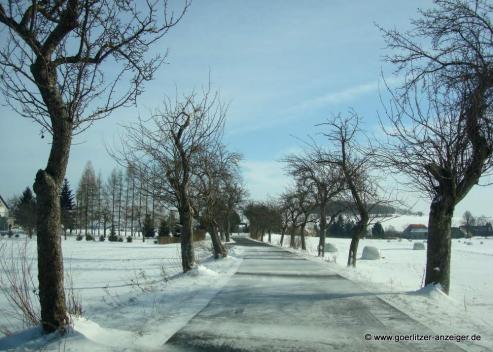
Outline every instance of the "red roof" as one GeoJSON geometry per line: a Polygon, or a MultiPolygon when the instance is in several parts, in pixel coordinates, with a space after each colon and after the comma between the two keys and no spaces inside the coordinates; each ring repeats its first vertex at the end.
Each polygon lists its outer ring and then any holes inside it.
{"type": "Polygon", "coordinates": [[[425,229],[428,227],[422,224],[410,224],[408,227],[408,229],[425,229]]]}

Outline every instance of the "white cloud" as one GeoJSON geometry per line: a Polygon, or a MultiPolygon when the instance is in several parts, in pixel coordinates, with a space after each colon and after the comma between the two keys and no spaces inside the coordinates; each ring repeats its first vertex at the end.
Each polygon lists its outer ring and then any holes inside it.
{"type": "Polygon", "coordinates": [[[243,177],[248,189],[250,198],[257,200],[267,200],[270,196],[274,197],[282,193],[290,181],[289,177],[284,174],[281,163],[274,161],[254,161],[249,160],[241,162],[241,165],[243,177]]]}
{"type": "Polygon", "coordinates": [[[383,81],[382,79],[356,85],[346,88],[330,92],[326,94],[299,102],[285,109],[274,116],[271,116],[267,119],[264,117],[255,121],[249,120],[247,124],[240,124],[234,128],[229,129],[228,133],[232,135],[240,134],[286,124],[294,120],[300,119],[306,116],[306,112],[312,110],[351,102],[364,95],[376,92],[381,89],[386,90],[385,85],[393,88],[403,81],[403,77],[391,77],[383,81]]]}
{"type": "Polygon", "coordinates": [[[403,77],[390,77],[384,81],[381,79],[374,81],[360,84],[336,91],[330,92],[324,95],[306,100],[288,109],[293,112],[297,111],[301,111],[344,103],[351,101],[363,95],[379,91],[381,87],[385,90],[385,84],[389,87],[394,87],[403,81],[403,77]]]}
{"type": "Polygon", "coordinates": [[[373,92],[378,90],[379,86],[379,82],[372,82],[370,83],[362,84],[351,87],[341,90],[329,93],[303,102],[291,108],[290,110],[296,110],[296,111],[309,109],[322,107],[328,105],[333,105],[342,103],[350,101],[362,95],[373,92]]]}

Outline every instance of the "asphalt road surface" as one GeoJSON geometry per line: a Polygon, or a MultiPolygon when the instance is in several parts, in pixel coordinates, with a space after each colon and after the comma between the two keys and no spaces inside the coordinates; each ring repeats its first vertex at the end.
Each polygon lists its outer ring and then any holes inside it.
{"type": "Polygon", "coordinates": [[[359,351],[464,351],[459,344],[448,342],[422,341],[375,341],[375,335],[435,335],[432,331],[402,312],[350,281],[330,271],[326,265],[306,260],[287,251],[243,238],[235,238],[236,245],[242,246],[244,259],[238,271],[210,303],[183,328],[168,340],[165,346],[165,351],[359,351]]]}

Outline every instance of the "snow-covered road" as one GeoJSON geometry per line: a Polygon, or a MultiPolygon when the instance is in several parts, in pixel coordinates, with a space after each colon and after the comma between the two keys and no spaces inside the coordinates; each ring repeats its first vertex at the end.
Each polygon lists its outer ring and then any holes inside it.
{"type": "Polygon", "coordinates": [[[236,238],[237,253],[242,255],[244,260],[236,273],[210,303],[184,327],[167,341],[165,350],[176,351],[365,351],[456,351],[468,350],[472,343],[435,342],[435,333],[378,297],[332,271],[325,265],[304,259],[290,252],[243,238],[236,238]],[[402,339],[430,338],[434,341],[376,341],[379,335],[402,339]]]}

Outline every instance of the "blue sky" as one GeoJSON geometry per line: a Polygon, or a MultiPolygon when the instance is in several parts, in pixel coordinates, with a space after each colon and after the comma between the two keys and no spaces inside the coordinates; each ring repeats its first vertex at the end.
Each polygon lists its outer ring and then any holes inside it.
{"type": "MultiPolygon", "coordinates": [[[[195,0],[184,18],[153,50],[169,50],[167,64],[162,66],[139,100],[137,107],[116,111],[110,118],[98,122],[81,136],[76,137],[66,175],[75,188],[86,160],[91,160],[95,168],[105,175],[116,165],[106,152],[105,145],[114,146],[122,130],[121,125],[135,120],[138,113],[145,117],[150,109],[158,107],[164,95],[173,95],[175,91],[186,92],[207,84],[210,75],[213,87],[220,90],[223,101],[230,104],[225,136],[225,141],[231,149],[244,154],[243,171],[245,182],[253,198],[261,199],[278,194],[288,181],[278,161],[285,154],[300,149],[300,142],[296,139],[318,132],[315,126],[331,114],[347,111],[350,106],[364,118],[366,131],[378,133],[377,114],[382,110],[379,94],[382,90],[381,73],[390,80],[392,68],[382,61],[385,45],[375,23],[388,28],[407,29],[418,8],[430,6],[432,1],[360,0],[329,0],[319,1],[263,0],[235,1],[195,0]]],[[[37,169],[45,165],[49,149],[48,140],[39,138],[39,126],[18,116],[7,107],[0,107],[0,193],[7,199],[32,183],[37,169]]],[[[493,215],[491,207],[486,206],[493,193],[492,186],[472,191],[457,209],[458,216],[467,208],[477,215],[493,215]]],[[[428,203],[420,200],[415,209],[427,212],[428,203]]],[[[416,196],[407,196],[411,202],[416,196]]]]}

